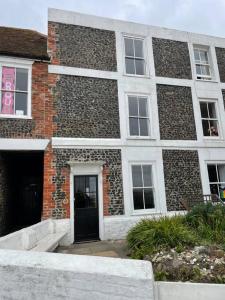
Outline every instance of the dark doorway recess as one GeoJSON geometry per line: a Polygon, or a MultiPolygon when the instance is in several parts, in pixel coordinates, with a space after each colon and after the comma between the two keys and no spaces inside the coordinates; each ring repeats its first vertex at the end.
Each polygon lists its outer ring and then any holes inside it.
{"type": "Polygon", "coordinates": [[[5,152],[4,156],[7,162],[9,178],[8,182],[10,191],[9,198],[10,208],[11,222],[10,231],[12,232],[32,225],[37,223],[41,221],[42,208],[43,198],[43,165],[44,153],[37,151],[28,152],[18,151],[13,151],[9,152],[5,152]]]}
{"type": "Polygon", "coordinates": [[[84,176],[74,176],[74,195],[75,223],[74,221],[75,227],[75,242],[98,240],[99,238],[99,224],[98,201],[98,176],[92,175],[86,175],[84,176]]]}

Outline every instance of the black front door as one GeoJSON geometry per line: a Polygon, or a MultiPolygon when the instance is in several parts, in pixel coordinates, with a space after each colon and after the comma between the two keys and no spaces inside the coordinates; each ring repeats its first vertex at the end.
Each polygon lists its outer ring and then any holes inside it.
{"type": "Polygon", "coordinates": [[[74,176],[74,194],[75,216],[75,242],[82,241],[86,241],[99,239],[99,227],[98,204],[98,189],[97,182],[98,177],[94,175],[87,175],[83,176],[74,176]]]}

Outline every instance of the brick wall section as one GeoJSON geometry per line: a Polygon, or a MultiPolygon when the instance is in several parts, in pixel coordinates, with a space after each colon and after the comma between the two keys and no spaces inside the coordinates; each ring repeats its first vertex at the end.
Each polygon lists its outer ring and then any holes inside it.
{"type": "Polygon", "coordinates": [[[153,49],[155,68],[156,76],[175,78],[186,79],[191,79],[192,77],[191,67],[188,46],[189,45],[185,42],[176,41],[167,39],[154,38],[152,39],[153,45],[153,49]]]}
{"type": "Polygon", "coordinates": [[[178,86],[162,85],[158,84],[157,88],[158,110],[159,114],[160,138],[163,140],[196,140],[196,131],[192,99],[191,88],[189,87],[178,86]]]}
{"type": "Polygon", "coordinates": [[[122,174],[121,157],[121,150],[88,149],[49,149],[45,156],[45,176],[44,180],[45,184],[44,207],[43,220],[49,217],[58,218],[65,218],[70,216],[70,205],[69,201],[70,197],[70,166],[68,165],[68,161],[84,162],[96,162],[103,161],[103,201],[104,215],[121,215],[124,213],[123,194],[122,174]]]}
{"type": "Polygon", "coordinates": [[[56,113],[54,120],[55,126],[54,136],[60,137],[93,138],[120,138],[119,108],[118,101],[117,81],[105,79],[61,75],[53,92],[54,94],[54,109],[56,113]]]}
{"type": "Polygon", "coordinates": [[[10,218],[9,214],[10,208],[9,206],[10,204],[8,200],[9,200],[9,192],[8,175],[7,166],[6,162],[0,152],[0,236],[2,236],[5,234],[6,234],[9,229],[10,222],[10,218]]]}
{"type": "Polygon", "coordinates": [[[47,95],[47,84],[48,68],[48,64],[43,62],[34,62],[32,69],[32,104],[32,119],[8,119],[0,118],[0,138],[43,138],[46,136],[45,129],[45,115],[49,113],[45,106],[45,103],[47,95]]]}
{"type": "Polygon", "coordinates": [[[163,163],[164,167],[165,187],[166,194],[167,208],[170,211],[181,210],[184,208],[180,202],[182,199],[191,203],[195,201],[202,201],[202,189],[200,173],[199,160],[197,151],[185,150],[163,150],[163,163]]]}
{"type": "Polygon", "coordinates": [[[117,71],[116,52],[116,47],[115,32],[113,31],[105,30],[74,25],[49,22],[49,32],[50,40],[49,47],[53,59],[51,63],[74,67],[94,69],[108,71],[117,71]],[[56,43],[53,42],[52,37],[55,37],[56,43]]]}
{"type": "Polygon", "coordinates": [[[220,76],[220,80],[221,82],[225,82],[225,48],[221,48],[217,47],[215,48],[216,50],[217,62],[220,76]]]}

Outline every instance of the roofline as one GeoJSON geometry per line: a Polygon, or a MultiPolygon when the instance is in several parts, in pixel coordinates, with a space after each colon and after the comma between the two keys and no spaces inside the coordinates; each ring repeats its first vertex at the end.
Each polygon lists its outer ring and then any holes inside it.
{"type": "MultiPolygon", "coordinates": [[[[156,26],[134,22],[121,20],[117,19],[103,17],[94,15],[86,14],[68,10],[64,10],[52,8],[48,8],[48,21],[56,22],[60,23],[78,25],[85,26],[86,22],[88,24],[86,26],[91,27],[100,28],[98,29],[119,30],[120,25],[122,27],[139,28],[141,29],[159,33],[159,35],[163,34],[168,35],[175,34],[179,36],[185,35],[183,36],[193,35],[196,39],[199,38],[207,39],[217,41],[225,47],[225,37],[221,37],[210,35],[191,32],[174,29],[164,27],[156,26]]],[[[172,35],[170,39],[173,39],[172,35]]]]}
{"type": "Polygon", "coordinates": [[[33,60],[38,61],[48,62],[49,63],[51,59],[49,58],[51,57],[45,56],[35,56],[31,55],[27,54],[29,55],[24,55],[17,53],[11,53],[3,51],[0,51],[0,56],[5,56],[10,57],[21,58],[33,60]]]}

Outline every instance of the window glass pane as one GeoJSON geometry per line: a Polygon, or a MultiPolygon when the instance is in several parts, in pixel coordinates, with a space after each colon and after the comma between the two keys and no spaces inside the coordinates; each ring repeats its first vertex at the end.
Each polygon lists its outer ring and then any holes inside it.
{"type": "Polygon", "coordinates": [[[202,120],[203,131],[203,135],[206,136],[210,136],[210,128],[209,127],[210,125],[208,120],[202,120]]]}
{"type": "Polygon", "coordinates": [[[213,120],[214,121],[209,121],[210,125],[210,135],[213,136],[218,136],[218,122],[213,120]]]}
{"type": "Polygon", "coordinates": [[[87,201],[86,206],[86,208],[95,208],[97,207],[96,194],[97,193],[88,193],[90,194],[86,194],[87,201]]]}
{"type": "Polygon", "coordinates": [[[209,117],[212,118],[217,118],[216,113],[216,108],[215,103],[212,103],[208,102],[209,117]]]}
{"type": "Polygon", "coordinates": [[[149,120],[146,118],[142,119],[142,118],[139,119],[140,131],[140,136],[148,136],[149,134],[148,124],[149,120]]]}
{"type": "Polygon", "coordinates": [[[219,196],[219,192],[218,185],[216,184],[210,184],[210,190],[211,194],[215,194],[219,196]]]}
{"type": "Polygon", "coordinates": [[[138,98],[134,96],[130,96],[128,97],[129,107],[129,116],[138,116],[138,98]]]}
{"type": "Polygon", "coordinates": [[[219,192],[219,196],[224,202],[225,198],[225,185],[224,184],[220,184],[218,186],[219,192]]]}
{"type": "Polygon", "coordinates": [[[155,207],[154,202],[154,196],[153,189],[144,189],[144,193],[145,205],[145,209],[151,209],[155,207]]]}
{"type": "Polygon", "coordinates": [[[144,58],[143,53],[143,40],[134,40],[135,52],[135,57],[139,57],[144,58]]]}
{"type": "Polygon", "coordinates": [[[96,191],[96,177],[93,177],[92,176],[88,177],[89,179],[89,185],[90,193],[95,193],[96,191]]]}
{"type": "Polygon", "coordinates": [[[124,39],[125,41],[125,55],[128,56],[133,56],[134,58],[134,50],[133,43],[133,39],[126,38],[124,39]]]}
{"type": "Polygon", "coordinates": [[[134,207],[135,211],[137,209],[144,209],[143,194],[143,190],[141,189],[133,189],[133,195],[134,207]]]}
{"type": "Polygon", "coordinates": [[[143,117],[147,117],[147,98],[139,98],[139,116],[143,117]]]}
{"type": "Polygon", "coordinates": [[[200,65],[196,65],[196,73],[199,75],[201,75],[201,66],[200,65]]]}
{"type": "Polygon", "coordinates": [[[202,65],[201,68],[201,74],[204,75],[210,76],[209,66],[206,66],[202,65]]]}
{"type": "Polygon", "coordinates": [[[15,101],[15,114],[18,115],[27,115],[27,93],[20,93],[16,92],[15,101]]]}
{"type": "Polygon", "coordinates": [[[14,98],[15,96],[13,92],[2,92],[1,107],[1,113],[4,114],[12,114],[10,115],[14,114],[14,98]]]}
{"type": "Polygon", "coordinates": [[[2,66],[2,89],[9,91],[14,91],[15,89],[15,68],[9,67],[2,66]]]}
{"type": "Polygon", "coordinates": [[[208,55],[207,51],[205,51],[201,50],[200,53],[200,58],[202,63],[208,63],[208,55]]]}
{"type": "Polygon", "coordinates": [[[205,102],[200,102],[201,116],[203,118],[208,118],[209,116],[208,117],[207,103],[205,102]]]}
{"type": "Polygon", "coordinates": [[[77,176],[79,177],[75,177],[75,187],[74,185],[75,192],[85,192],[85,176],[77,176]]]}
{"type": "Polygon", "coordinates": [[[144,67],[144,60],[140,59],[135,59],[136,73],[138,75],[143,75],[145,74],[144,67]]]}
{"type": "Polygon", "coordinates": [[[144,187],[151,187],[153,186],[152,181],[152,166],[150,165],[144,165],[142,166],[143,170],[143,173],[144,187]]]}
{"type": "Polygon", "coordinates": [[[139,136],[139,131],[138,118],[129,118],[129,119],[130,135],[133,136],[139,136]]]}
{"type": "Polygon", "coordinates": [[[17,68],[16,71],[16,90],[25,91],[29,90],[28,89],[28,71],[27,69],[17,68]]]}
{"type": "Polygon", "coordinates": [[[126,69],[126,73],[129,74],[135,74],[135,72],[134,59],[132,58],[127,58],[125,59],[126,69]]]}
{"type": "Polygon", "coordinates": [[[195,61],[199,62],[200,61],[200,57],[199,52],[197,49],[194,49],[194,53],[195,61]]]}
{"type": "Polygon", "coordinates": [[[218,170],[219,182],[225,182],[225,165],[219,164],[217,166],[218,170]]]}
{"type": "Polygon", "coordinates": [[[142,172],[141,165],[133,165],[132,168],[132,173],[133,187],[141,187],[143,186],[142,179],[142,172]]]}
{"type": "Polygon", "coordinates": [[[216,167],[216,165],[212,165],[210,164],[206,167],[208,167],[208,171],[209,179],[210,182],[218,182],[216,167]]]}

